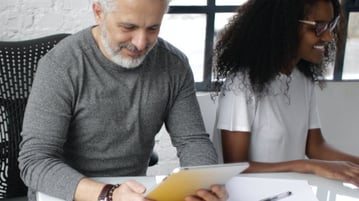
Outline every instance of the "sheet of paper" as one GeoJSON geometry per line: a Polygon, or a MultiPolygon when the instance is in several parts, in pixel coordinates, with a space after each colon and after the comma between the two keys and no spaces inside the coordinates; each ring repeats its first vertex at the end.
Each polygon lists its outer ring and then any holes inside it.
{"type": "Polygon", "coordinates": [[[277,179],[267,178],[245,177],[235,177],[227,182],[226,186],[230,197],[228,201],[258,201],[262,199],[270,197],[290,190],[293,194],[279,201],[318,201],[318,200],[311,187],[306,180],[277,179]]]}

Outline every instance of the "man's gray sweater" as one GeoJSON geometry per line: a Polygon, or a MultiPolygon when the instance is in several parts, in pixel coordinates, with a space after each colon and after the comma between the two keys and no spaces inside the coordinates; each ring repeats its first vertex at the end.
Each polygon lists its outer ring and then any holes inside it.
{"type": "Polygon", "coordinates": [[[91,27],[66,38],[40,60],[26,108],[23,126],[21,148],[19,159],[21,174],[25,184],[29,186],[29,201],[34,200],[34,191],[40,191],[66,200],[72,201],[76,187],[82,177],[107,176],[126,176],[145,175],[150,155],[153,149],[155,136],[164,122],[171,137],[172,144],[176,147],[181,166],[212,164],[217,163],[217,156],[205,130],[195,93],[192,71],[185,55],[168,43],[160,39],[148,55],[142,65],[137,68],[129,69],[123,68],[106,59],[99,49],[91,33],[91,27]]]}

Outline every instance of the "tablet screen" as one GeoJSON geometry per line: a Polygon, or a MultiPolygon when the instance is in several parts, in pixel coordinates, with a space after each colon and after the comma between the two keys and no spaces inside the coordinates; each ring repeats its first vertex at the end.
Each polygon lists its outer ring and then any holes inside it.
{"type": "Polygon", "coordinates": [[[211,185],[216,184],[224,184],[231,178],[237,175],[246,169],[249,165],[245,162],[241,163],[234,163],[211,165],[203,166],[199,166],[183,167],[174,169],[172,173],[168,176],[161,182],[152,189],[149,190],[145,198],[152,199],[158,201],[183,201],[186,196],[195,194],[196,190],[203,189],[209,189],[211,185]]]}

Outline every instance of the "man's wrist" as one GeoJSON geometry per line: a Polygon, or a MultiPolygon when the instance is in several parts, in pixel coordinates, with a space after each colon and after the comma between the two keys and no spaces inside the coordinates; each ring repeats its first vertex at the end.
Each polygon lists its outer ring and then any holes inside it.
{"type": "Polygon", "coordinates": [[[112,185],[112,187],[108,192],[107,197],[107,201],[113,201],[113,194],[114,190],[120,186],[120,184],[115,184],[117,185],[112,185]]]}
{"type": "Polygon", "coordinates": [[[114,190],[120,186],[120,184],[113,185],[111,184],[106,184],[102,189],[98,198],[98,201],[112,201],[113,195],[114,190]]]}
{"type": "Polygon", "coordinates": [[[109,192],[112,188],[114,185],[110,184],[106,184],[102,189],[99,196],[98,197],[98,201],[108,201],[107,198],[107,196],[109,192]]]}

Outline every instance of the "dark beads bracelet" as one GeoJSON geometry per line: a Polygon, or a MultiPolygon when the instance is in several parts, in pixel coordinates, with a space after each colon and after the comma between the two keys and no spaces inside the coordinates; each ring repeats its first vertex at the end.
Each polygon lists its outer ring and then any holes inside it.
{"type": "Polygon", "coordinates": [[[107,201],[113,201],[113,194],[114,190],[120,186],[120,184],[115,184],[117,185],[112,185],[111,189],[108,191],[107,197],[107,201]]]}
{"type": "Polygon", "coordinates": [[[111,184],[106,184],[101,191],[101,192],[98,198],[98,201],[112,201],[113,199],[113,194],[114,190],[120,186],[120,184],[113,185],[111,184]]]}

